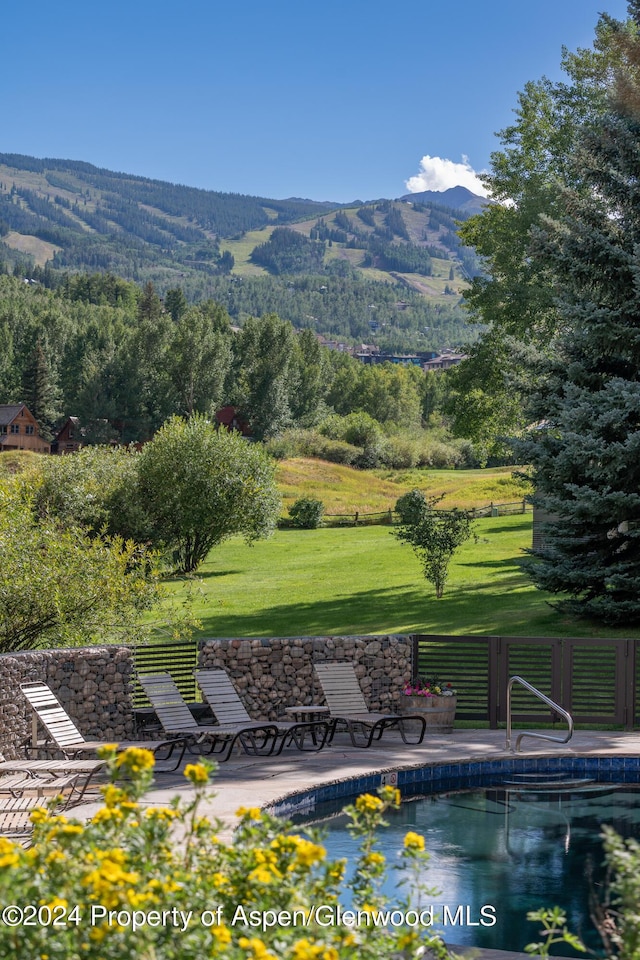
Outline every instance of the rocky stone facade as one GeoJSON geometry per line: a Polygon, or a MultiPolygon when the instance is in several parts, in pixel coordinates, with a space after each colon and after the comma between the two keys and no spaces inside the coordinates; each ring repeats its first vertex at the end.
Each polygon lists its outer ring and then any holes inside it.
{"type": "MultiPolygon", "coordinates": [[[[401,689],[411,676],[411,640],[405,636],[355,637],[212,639],[202,641],[199,660],[202,668],[223,667],[229,674],[252,717],[274,719],[282,716],[286,707],[324,702],[313,667],[315,662],[331,660],[353,662],[366,700],[371,710],[398,711],[401,689]]],[[[135,665],[135,651],[122,645],[29,652],[0,655],[0,752],[10,759],[24,755],[24,745],[32,733],[32,712],[20,691],[20,683],[42,681],[49,685],[86,738],[116,742],[136,736],[132,694],[135,665]]]]}
{"type": "Polygon", "coordinates": [[[221,667],[228,671],[251,716],[273,719],[283,715],[284,707],[324,702],[313,666],[315,662],[332,660],[353,662],[367,703],[372,711],[397,711],[402,688],[411,679],[411,640],[404,636],[353,636],[344,637],[245,639],[217,639],[204,641],[200,656],[202,668],[221,667]]]}
{"type": "Polygon", "coordinates": [[[49,685],[87,739],[103,739],[107,742],[131,738],[134,734],[134,722],[131,695],[133,664],[131,649],[120,646],[74,648],[0,655],[0,750],[9,760],[24,755],[24,744],[31,737],[33,713],[20,691],[20,684],[41,680],[49,685]]]}

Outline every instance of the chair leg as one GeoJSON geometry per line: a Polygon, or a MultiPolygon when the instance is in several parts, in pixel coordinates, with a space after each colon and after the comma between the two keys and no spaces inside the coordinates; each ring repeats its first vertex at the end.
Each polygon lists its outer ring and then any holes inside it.
{"type": "Polygon", "coordinates": [[[426,732],[426,718],[417,715],[412,717],[403,718],[399,721],[398,726],[400,733],[404,743],[410,745],[418,745],[422,743],[426,732]],[[421,727],[417,740],[409,740],[404,728],[404,725],[407,719],[418,720],[421,722],[421,727]]]}

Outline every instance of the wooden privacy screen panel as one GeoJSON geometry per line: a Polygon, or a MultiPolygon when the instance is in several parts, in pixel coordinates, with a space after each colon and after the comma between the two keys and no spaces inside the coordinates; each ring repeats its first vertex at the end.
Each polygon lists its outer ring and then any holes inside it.
{"type": "MultiPolygon", "coordinates": [[[[510,676],[520,675],[569,711],[577,722],[624,725],[628,730],[634,727],[640,687],[639,639],[488,637],[463,636],[454,637],[415,635],[413,639],[413,674],[437,675],[444,681],[451,682],[458,691],[457,718],[487,720],[493,728],[506,719],[506,687],[510,676]]],[[[513,718],[517,721],[550,721],[553,715],[549,708],[524,689],[516,687],[513,692],[513,718]]]]}

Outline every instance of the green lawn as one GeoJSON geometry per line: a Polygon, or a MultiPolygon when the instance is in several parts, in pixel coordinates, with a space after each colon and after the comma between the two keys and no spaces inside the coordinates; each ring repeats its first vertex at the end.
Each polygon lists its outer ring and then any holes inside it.
{"type": "Polygon", "coordinates": [[[432,586],[425,582],[411,548],[398,542],[385,526],[304,531],[279,530],[272,539],[248,546],[237,537],[214,550],[195,581],[173,580],[169,585],[174,603],[184,597],[188,589],[193,591],[195,615],[202,621],[201,636],[213,637],[287,636],[394,633],[490,634],[528,636],[640,636],[639,631],[611,631],[558,614],[522,574],[520,566],[524,548],[531,544],[531,514],[477,521],[476,530],[480,540],[463,545],[452,564],[444,598],[437,602],[432,586]]]}

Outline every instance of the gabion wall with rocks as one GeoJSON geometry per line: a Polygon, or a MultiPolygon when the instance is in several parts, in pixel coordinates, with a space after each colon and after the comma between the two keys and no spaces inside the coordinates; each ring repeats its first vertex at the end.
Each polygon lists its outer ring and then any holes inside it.
{"type": "MultiPolygon", "coordinates": [[[[411,677],[411,640],[403,636],[357,636],[353,637],[218,639],[200,641],[199,661],[202,668],[223,667],[229,674],[252,717],[274,719],[282,717],[285,707],[324,702],[313,666],[315,662],[331,660],[352,662],[369,708],[375,711],[397,710],[402,687],[411,677]]],[[[9,759],[24,755],[24,745],[32,734],[32,711],[20,693],[20,683],[42,681],[49,685],[85,737],[113,742],[136,737],[132,692],[135,669],[135,650],[124,646],[106,646],[39,651],[0,655],[0,752],[9,759]]]]}
{"type": "Polygon", "coordinates": [[[203,642],[200,659],[203,668],[221,667],[228,671],[251,716],[273,719],[281,716],[285,707],[323,702],[323,696],[313,666],[315,662],[332,660],[353,662],[360,685],[370,709],[374,711],[397,711],[402,688],[411,678],[411,641],[407,636],[367,636],[270,639],[212,639],[203,642]]]}
{"type": "Polygon", "coordinates": [[[19,690],[22,683],[41,681],[49,685],[87,739],[102,739],[113,742],[134,737],[134,721],[131,694],[133,663],[131,648],[122,646],[73,648],[0,655],[0,750],[8,760],[24,755],[24,743],[31,737],[33,712],[19,690]]]}

